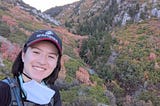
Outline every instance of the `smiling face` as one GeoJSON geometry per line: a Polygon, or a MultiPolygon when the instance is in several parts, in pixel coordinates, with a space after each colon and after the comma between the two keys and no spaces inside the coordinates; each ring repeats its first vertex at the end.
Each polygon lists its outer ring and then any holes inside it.
{"type": "MultiPolygon", "coordinates": [[[[23,73],[27,74],[28,76],[37,81],[40,82],[45,78],[49,76],[54,70],[57,65],[58,57],[58,51],[56,47],[56,46],[52,45],[54,44],[48,41],[42,41],[37,43],[36,43],[27,48],[27,50],[25,54],[23,51],[22,55],[22,59],[24,63],[23,73]]],[[[24,76],[23,75],[24,81],[25,81],[29,80],[24,76]]]]}

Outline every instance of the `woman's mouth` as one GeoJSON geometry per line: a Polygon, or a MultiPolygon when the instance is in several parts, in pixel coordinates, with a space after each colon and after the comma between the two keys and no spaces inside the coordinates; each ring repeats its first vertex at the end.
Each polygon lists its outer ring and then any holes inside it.
{"type": "Polygon", "coordinates": [[[37,71],[44,71],[47,70],[43,67],[33,66],[33,69],[37,71]]]}

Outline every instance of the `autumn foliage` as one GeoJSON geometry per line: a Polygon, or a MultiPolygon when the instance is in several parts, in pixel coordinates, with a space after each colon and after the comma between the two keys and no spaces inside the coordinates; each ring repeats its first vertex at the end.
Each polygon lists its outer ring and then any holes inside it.
{"type": "Polygon", "coordinates": [[[76,71],[76,78],[83,83],[87,84],[87,85],[91,84],[91,82],[89,78],[90,76],[87,70],[83,69],[85,68],[80,67],[78,71],[76,71]]]}
{"type": "Polygon", "coordinates": [[[17,26],[18,25],[15,19],[12,18],[8,16],[4,15],[2,17],[2,21],[7,23],[7,25],[12,26],[17,26]]]}
{"type": "Polygon", "coordinates": [[[8,42],[2,42],[0,47],[0,51],[2,55],[3,59],[7,59],[13,61],[14,61],[20,50],[20,46],[19,45],[14,43],[12,44],[8,42]]]}

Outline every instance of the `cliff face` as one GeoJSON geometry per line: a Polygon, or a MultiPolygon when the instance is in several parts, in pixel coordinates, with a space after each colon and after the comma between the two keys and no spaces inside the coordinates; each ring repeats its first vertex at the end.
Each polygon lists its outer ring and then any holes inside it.
{"type": "Polygon", "coordinates": [[[45,20],[50,23],[57,25],[60,25],[60,22],[58,21],[46,14],[41,12],[42,11],[38,10],[35,8],[27,4],[26,4],[21,0],[2,0],[2,1],[12,5],[14,6],[18,6],[19,8],[27,12],[28,12],[41,20],[45,20]]]}
{"type": "Polygon", "coordinates": [[[111,23],[112,23],[111,27],[118,25],[126,25],[127,22],[140,22],[146,19],[150,19],[152,17],[156,17],[160,19],[160,10],[158,4],[159,6],[160,2],[157,0],[142,0],[138,1],[126,0],[98,0],[100,1],[94,0],[83,0],[74,3],[72,4],[59,7],[52,8],[45,11],[46,14],[50,14],[52,18],[53,17],[58,20],[63,24],[61,25],[65,25],[65,23],[71,23],[72,29],[79,27],[79,23],[83,24],[84,23],[87,21],[93,21],[91,20],[95,17],[100,17],[103,15],[108,15],[108,13],[112,13],[112,18],[111,23]]]}

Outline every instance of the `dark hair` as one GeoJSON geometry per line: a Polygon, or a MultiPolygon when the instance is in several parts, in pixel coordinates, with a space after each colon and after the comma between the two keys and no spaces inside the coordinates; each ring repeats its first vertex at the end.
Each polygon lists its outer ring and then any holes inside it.
{"type": "MultiPolygon", "coordinates": [[[[22,60],[22,52],[26,53],[27,49],[28,49],[28,47],[24,47],[23,50],[21,50],[17,56],[17,57],[14,62],[12,66],[12,69],[11,70],[14,77],[18,77],[19,75],[23,73],[24,64],[22,60]]],[[[55,80],[58,78],[58,74],[61,68],[61,56],[63,55],[59,55],[58,57],[57,66],[56,67],[51,74],[52,75],[49,75],[46,79],[45,77],[44,81],[49,84],[54,84],[55,80]]]]}

